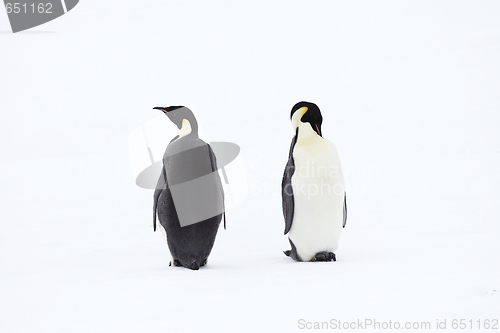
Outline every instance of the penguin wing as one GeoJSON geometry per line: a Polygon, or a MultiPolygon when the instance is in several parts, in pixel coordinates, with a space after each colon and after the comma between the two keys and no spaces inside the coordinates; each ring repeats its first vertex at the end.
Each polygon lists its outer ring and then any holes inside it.
{"type": "Polygon", "coordinates": [[[165,167],[164,163],[162,169],[160,176],[158,180],[154,194],[153,218],[153,226],[155,232],[156,230],[157,208],[159,197],[161,193],[168,185],[166,181],[166,176],[165,167]]]}
{"type": "Polygon", "coordinates": [[[284,173],[282,180],[282,205],[283,213],[285,221],[285,227],[284,234],[288,233],[292,225],[293,218],[294,212],[294,203],[293,190],[291,180],[295,170],[293,155],[293,150],[297,140],[298,129],[296,135],[293,137],[289,153],[289,157],[284,173]]]}
{"type": "Polygon", "coordinates": [[[222,207],[224,223],[224,229],[226,229],[226,220],[225,213],[224,198],[224,194],[221,181],[218,172],[217,162],[216,157],[210,145],[208,144],[207,144],[209,152],[211,165],[212,169],[212,172],[215,172],[216,176],[219,181],[218,181],[220,193],[222,200],[222,207]]]}
{"type": "Polygon", "coordinates": [[[343,228],[345,228],[347,217],[347,210],[346,197],[346,193],[344,193],[344,198],[343,215],[343,228]]]}

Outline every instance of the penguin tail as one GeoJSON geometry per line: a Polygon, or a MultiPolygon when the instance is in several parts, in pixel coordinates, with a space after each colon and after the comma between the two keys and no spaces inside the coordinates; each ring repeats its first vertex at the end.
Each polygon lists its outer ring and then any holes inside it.
{"type": "Polygon", "coordinates": [[[193,270],[199,270],[200,266],[197,261],[194,261],[192,262],[186,266],[185,267],[190,269],[193,270]]]}
{"type": "Polygon", "coordinates": [[[289,237],[289,241],[291,246],[291,250],[284,251],[284,254],[293,259],[300,262],[303,261],[297,252],[297,250],[294,244],[290,238],[289,237]]]}

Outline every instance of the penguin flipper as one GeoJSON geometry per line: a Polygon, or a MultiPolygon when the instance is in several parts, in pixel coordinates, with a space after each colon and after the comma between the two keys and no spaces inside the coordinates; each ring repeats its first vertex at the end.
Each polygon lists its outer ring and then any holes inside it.
{"type": "Polygon", "coordinates": [[[285,170],[282,181],[282,208],[285,221],[285,227],[284,234],[287,234],[290,230],[292,225],[294,212],[294,206],[293,189],[291,185],[291,178],[294,171],[293,159],[292,163],[288,162],[285,170]]]}
{"type": "Polygon", "coordinates": [[[347,218],[347,210],[346,197],[346,193],[344,193],[344,199],[343,216],[343,227],[344,229],[346,224],[347,218]]]}
{"type": "Polygon", "coordinates": [[[294,212],[294,203],[293,190],[291,180],[295,170],[293,155],[293,149],[296,143],[298,134],[298,128],[296,135],[293,137],[289,153],[289,158],[283,175],[282,182],[282,208],[285,221],[285,227],[284,234],[287,234],[289,232],[292,225],[294,212]]]}
{"type": "Polygon", "coordinates": [[[226,230],[226,218],[225,213],[224,198],[224,194],[222,185],[218,172],[217,162],[216,157],[210,145],[208,144],[207,144],[209,152],[212,171],[216,173],[216,177],[220,180],[218,181],[219,185],[219,188],[221,197],[222,207],[222,211],[224,222],[224,230],[226,230]]]}
{"type": "Polygon", "coordinates": [[[166,174],[164,164],[162,168],[162,173],[160,174],[154,194],[153,216],[153,226],[155,232],[156,230],[157,210],[158,200],[161,193],[166,186],[166,174]]]}

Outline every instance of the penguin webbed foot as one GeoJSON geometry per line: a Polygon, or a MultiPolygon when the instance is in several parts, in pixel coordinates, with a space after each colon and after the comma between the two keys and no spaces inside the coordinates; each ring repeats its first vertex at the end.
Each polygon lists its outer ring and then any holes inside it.
{"type": "Polygon", "coordinates": [[[199,263],[198,261],[194,261],[189,264],[186,266],[184,267],[194,270],[199,270],[199,268],[205,266],[207,263],[207,259],[205,259],[199,263]]]}
{"type": "Polygon", "coordinates": [[[323,251],[315,254],[315,256],[310,260],[311,262],[322,261],[328,261],[326,262],[332,261],[336,261],[336,256],[333,252],[329,252],[323,251]]]}
{"type": "Polygon", "coordinates": [[[185,268],[188,268],[192,270],[199,270],[200,266],[199,267],[198,263],[194,262],[190,264],[185,268]]]}
{"type": "Polygon", "coordinates": [[[197,270],[201,267],[205,266],[207,263],[207,259],[205,259],[200,263],[197,261],[193,261],[189,263],[181,263],[179,260],[175,259],[174,259],[172,263],[172,260],[169,264],[169,266],[173,266],[171,265],[178,267],[184,267],[193,270],[197,270]]]}
{"type": "Polygon", "coordinates": [[[173,259],[173,262],[171,261],[169,262],[169,266],[172,266],[172,263],[174,264],[173,265],[177,267],[182,266],[182,265],[179,260],[175,259],[173,259]]]}

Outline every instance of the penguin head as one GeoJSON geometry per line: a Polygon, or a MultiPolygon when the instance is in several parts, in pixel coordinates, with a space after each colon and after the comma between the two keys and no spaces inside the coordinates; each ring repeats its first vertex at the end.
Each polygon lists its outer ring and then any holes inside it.
{"type": "Polygon", "coordinates": [[[194,115],[190,109],[186,107],[182,106],[171,106],[167,107],[155,107],[152,109],[157,109],[163,111],[173,123],[177,126],[179,130],[178,134],[180,137],[190,135],[198,136],[198,128],[196,119],[194,115]]]}
{"type": "Polygon", "coordinates": [[[315,132],[317,135],[322,136],[321,127],[322,121],[323,119],[320,111],[317,105],[313,103],[301,101],[293,106],[290,117],[291,117],[292,125],[295,131],[299,130],[302,134],[315,134],[311,130],[315,132]]]}

